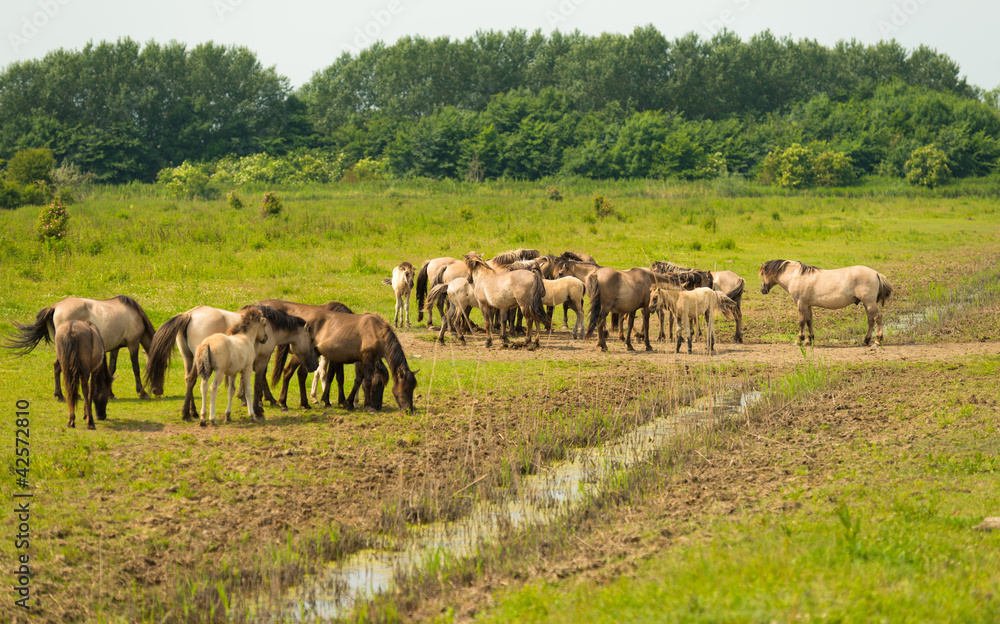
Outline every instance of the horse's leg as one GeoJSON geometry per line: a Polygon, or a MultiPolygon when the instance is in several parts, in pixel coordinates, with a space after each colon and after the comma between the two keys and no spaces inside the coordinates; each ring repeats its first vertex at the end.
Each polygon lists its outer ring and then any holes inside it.
{"type": "Polygon", "coordinates": [[[150,398],[148,394],[145,390],[141,381],[140,375],[139,354],[139,345],[137,341],[135,344],[129,346],[129,353],[135,380],[137,393],[140,399],[148,399],[150,398]]]}
{"type": "Polygon", "coordinates": [[[282,388],[278,398],[278,404],[280,405],[283,412],[288,411],[287,402],[287,398],[289,383],[290,379],[296,370],[289,364],[282,373],[282,388]]]}
{"type": "MultiPolygon", "coordinates": [[[[571,307],[569,301],[563,301],[563,307],[564,317],[563,328],[568,328],[568,311],[571,307]]],[[[550,314],[550,321],[551,323],[552,314],[550,314]]],[[[574,306],[574,312],[576,309],[574,306]]]]}
{"type": "MultiPolygon", "coordinates": [[[[211,387],[209,414],[209,420],[213,426],[217,425],[217,421],[215,417],[217,400],[218,388],[223,378],[222,370],[215,370],[215,375],[211,387]]],[[[202,419],[201,426],[206,426],[204,419],[202,419]]],[[[202,410],[204,413],[204,404],[202,410]]]]}
{"type": "Polygon", "coordinates": [[[598,346],[602,351],[607,352],[608,348],[606,342],[607,335],[608,333],[606,324],[604,319],[602,318],[598,325],[598,346]]]}
{"type": "MultiPolygon", "coordinates": [[[[870,307],[866,306],[868,325],[867,331],[863,341],[864,346],[869,346],[875,325],[876,317],[879,316],[877,304],[876,303],[874,312],[870,307]]],[[[876,340],[876,346],[881,342],[881,320],[879,320],[879,333],[876,340]]]]}
{"type": "Polygon", "coordinates": [[[487,338],[485,347],[489,349],[492,345],[492,326],[493,322],[492,313],[492,308],[481,303],[481,311],[484,317],[484,324],[486,327],[487,338]]]}
{"type": "Polygon", "coordinates": [[[96,386],[92,386],[90,382],[90,375],[86,374],[81,374],[80,379],[83,401],[85,419],[87,423],[87,428],[91,430],[96,430],[91,403],[92,397],[92,393],[96,386]]]}
{"type": "Polygon", "coordinates": [[[404,299],[403,297],[405,315],[406,325],[407,328],[410,328],[409,307],[409,291],[406,291],[404,299]]]}
{"type": "MultiPolygon", "coordinates": [[[[653,350],[650,341],[650,313],[648,308],[642,308],[643,321],[645,330],[644,337],[645,349],[647,352],[653,350]]],[[[634,318],[635,314],[634,312],[631,318],[634,318]]]]}
{"type": "Polygon", "coordinates": [[[262,371],[255,371],[254,375],[253,398],[254,412],[263,416],[263,388],[267,385],[265,373],[262,369],[262,371]]]}
{"type": "Polygon", "coordinates": [[[657,339],[658,342],[663,342],[666,338],[665,315],[664,311],[661,307],[656,313],[659,321],[660,330],[657,339]]]}
{"type": "Polygon", "coordinates": [[[65,398],[62,391],[61,382],[61,375],[62,369],[59,360],[56,359],[53,366],[54,374],[54,396],[58,402],[65,402],[65,398]]]}
{"type": "MultiPolygon", "coordinates": [[[[236,374],[232,375],[226,375],[225,379],[227,391],[227,402],[224,422],[231,423],[231,416],[233,399],[235,392],[235,388],[236,374]]],[[[248,410],[252,417],[252,402],[242,390],[247,384],[247,375],[245,371],[241,377],[241,393],[246,400],[248,410]]]]}
{"type": "Polygon", "coordinates": [[[734,318],[736,325],[736,333],[734,337],[734,342],[739,344],[743,343],[742,325],[743,321],[741,306],[741,302],[737,300],[734,318]]]}
{"type": "MultiPolygon", "coordinates": [[[[199,423],[202,427],[206,426],[205,415],[209,405],[208,398],[208,379],[204,377],[201,381],[201,388],[202,404],[200,412],[200,419],[199,423]]],[[[185,420],[189,420],[189,418],[185,418],[185,420]]]]}
{"type": "MultiPolygon", "coordinates": [[[[676,318],[676,346],[675,353],[679,353],[681,345],[683,340],[682,335],[681,317],[678,315],[676,318]]],[[[673,333],[674,326],[673,328],[674,320],[673,314],[672,312],[671,329],[673,333]]]]}
{"type": "Polygon", "coordinates": [[[883,339],[883,316],[876,301],[875,308],[875,321],[877,324],[876,342],[876,346],[881,346],[883,339]]]}
{"type": "Polygon", "coordinates": [[[691,355],[693,351],[692,344],[694,336],[694,320],[689,316],[686,323],[686,332],[688,351],[691,355]]]}
{"type": "MultiPolygon", "coordinates": [[[[257,422],[256,407],[253,403],[248,400],[248,413],[249,417],[252,422],[257,422]]],[[[244,382],[242,390],[245,396],[248,396],[250,391],[249,384],[248,382],[244,382]]],[[[248,374],[244,373],[244,380],[247,380],[247,375],[248,374]]]]}
{"type": "MultiPolygon", "coordinates": [[[[194,401],[194,387],[197,381],[198,376],[195,368],[193,364],[187,372],[185,382],[185,400],[182,409],[182,419],[185,421],[191,421],[197,413],[194,401]]],[[[204,406],[205,397],[203,392],[203,397],[202,414],[204,414],[204,406]]]]}
{"type": "MultiPolygon", "coordinates": [[[[112,379],[112,385],[116,371],[119,348],[114,350],[110,351],[109,360],[109,373],[112,379]]],[[[113,399],[117,398],[114,393],[112,387],[110,394],[110,398],[113,399]]]]}
{"type": "Polygon", "coordinates": [[[713,312],[709,310],[705,312],[706,328],[705,335],[706,333],[706,340],[707,350],[710,355],[714,350],[714,333],[713,312]]]}
{"type": "MultiPolygon", "coordinates": [[[[346,367],[342,364],[337,364],[334,370],[334,372],[338,385],[338,405],[343,406],[348,406],[347,398],[346,398],[344,393],[345,377],[346,367]]],[[[349,407],[353,409],[353,405],[349,406],[349,407]]]]}
{"type": "Polygon", "coordinates": [[[810,342],[805,342],[805,330],[807,321],[811,321],[810,309],[801,305],[798,306],[799,320],[799,332],[796,344],[804,344],[808,346],[810,342]]]}
{"type": "Polygon", "coordinates": [[[309,402],[306,387],[306,381],[308,374],[308,372],[303,365],[300,365],[297,370],[300,395],[300,408],[307,410],[311,409],[311,406],[309,402]]]}
{"type": "Polygon", "coordinates": [[[318,402],[317,393],[317,389],[320,383],[321,379],[325,380],[326,362],[325,358],[322,355],[319,360],[319,364],[314,374],[310,393],[310,397],[313,402],[318,402]]]}
{"type": "Polygon", "coordinates": [[[323,374],[322,386],[323,388],[320,403],[325,407],[331,407],[332,405],[329,398],[333,383],[334,378],[339,367],[343,365],[334,364],[327,362],[323,374]]]}

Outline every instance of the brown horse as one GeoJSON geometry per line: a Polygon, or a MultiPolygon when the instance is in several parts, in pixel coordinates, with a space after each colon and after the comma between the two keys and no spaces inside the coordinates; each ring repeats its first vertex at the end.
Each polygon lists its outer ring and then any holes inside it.
{"type": "Polygon", "coordinates": [[[304,359],[307,366],[314,370],[318,364],[318,356],[313,346],[312,330],[305,319],[290,315],[281,310],[265,306],[252,305],[235,312],[204,306],[198,306],[184,313],[175,316],[164,323],[154,337],[147,364],[146,377],[154,386],[162,386],[175,344],[183,357],[185,373],[185,399],[182,409],[182,420],[189,421],[198,416],[194,398],[194,386],[197,381],[194,359],[197,348],[205,338],[213,334],[225,334],[240,323],[248,309],[256,307],[269,323],[268,341],[257,346],[253,369],[255,373],[255,413],[262,416],[263,411],[260,399],[266,381],[264,375],[269,358],[276,346],[290,344],[293,351],[304,359]]]}
{"type": "MultiPolygon", "coordinates": [[[[317,352],[331,365],[360,362],[362,366],[362,379],[373,379],[379,359],[385,359],[393,379],[393,394],[401,411],[411,411],[413,407],[413,393],[417,383],[415,372],[410,370],[401,345],[390,325],[377,314],[355,314],[331,311],[325,306],[299,304],[272,299],[261,302],[274,307],[283,308],[308,320],[313,329],[317,352]]],[[[302,402],[306,402],[305,375],[299,375],[302,402]]],[[[272,380],[284,369],[284,361],[280,360],[276,362],[272,380]]],[[[372,405],[372,397],[365,396],[365,405],[372,405]]],[[[324,401],[328,404],[328,395],[324,395],[324,401]]]]}
{"type": "MultiPolygon", "coordinates": [[[[492,335],[494,314],[507,310],[518,308],[527,320],[526,345],[530,344],[532,325],[536,325],[535,345],[539,345],[541,325],[549,326],[548,319],[542,300],[545,292],[543,280],[537,272],[524,270],[505,271],[492,268],[477,253],[471,252],[465,255],[465,260],[473,279],[474,291],[485,320],[487,335],[486,348],[492,346],[492,335]]],[[[502,324],[501,337],[505,345],[509,342],[507,338],[507,326],[502,324]]]]}
{"type": "Polygon", "coordinates": [[[879,305],[884,303],[892,294],[892,286],[884,276],[871,268],[863,266],[855,266],[831,270],[824,270],[801,262],[776,259],[762,264],[758,272],[762,280],[761,293],[766,295],[774,285],[779,285],[789,293],[796,305],[799,315],[799,331],[797,343],[803,343],[804,329],[808,324],[808,339],[804,343],[809,346],[814,340],[811,307],[816,306],[828,309],[840,309],[852,304],[865,304],[868,320],[868,329],[863,342],[866,346],[870,344],[873,328],[877,323],[876,346],[881,344],[883,336],[883,319],[879,305]]]}
{"type": "MultiPolygon", "coordinates": [[[[602,351],[607,351],[606,336],[607,336],[606,319],[609,314],[627,315],[628,327],[625,333],[626,348],[630,351],[635,350],[631,342],[632,333],[636,312],[642,310],[644,328],[649,326],[649,310],[650,287],[655,284],[669,284],[671,279],[644,268],[635,268],[625,271],[620,271],[607,267],[602,267],[592,272],[586,283],[586,290],[591,299],[590,317],[586,337],[592,337],[594,330],[598,329],[598,345],[602,351]]],[[[644,332],[643,338],[647,352],[652,350],[649,340],[649,332],[644,332]]],[[[624,315],[621,320],[623,327],[625,320],[624,315]]]]}
{"type": "MultiPolygon", "coordinates": [[[[97,327],[106,350],[110,352],[109,371],[112,377],[116,371],[118,352],[121,348],[128,348],[135,378],[136,390],[141,399],[149,398],[140,379],[138,352],[140,346],[148,353],[156,330],[146,314],[135,300],[124,294],[107,300],[99,300],[69,297],[39,311],[34,322],[27,324],[13,323],[18,333],[7,337],[6,348],[13,349],[20,355],[28,354],[42,339],[49,343],[54,335],[56,327],[69,320],[90,321],[97,327]]],[[[58,359],[54,362],[54,396],[60,401],[64,400],[60,382],[60,365],[58,359]]],[[[152,386],[153,393],[158,396],[162,393],[162,384],[152,386]]]]}
{"type": "Polygon", "coordinates": [[[98,420],[106,420],[106,408],[111,392],[111,377],[105,357],[105,347],[98,328],[90,321],[68,320],[58,325],[53,332],[57,359],[64,377],[69,415],[68,427],[75,428],[75,410],[79,392],[78,387],[82,388],[85,415],[88,429],[96,429],[92,406],[97,412],[98,420]]]}

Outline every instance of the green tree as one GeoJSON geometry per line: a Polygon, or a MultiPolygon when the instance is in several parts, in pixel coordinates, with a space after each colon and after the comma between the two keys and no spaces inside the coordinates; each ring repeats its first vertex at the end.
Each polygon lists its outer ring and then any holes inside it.
{"type": "Polygon", "coordinates": [[[10,181],[23,186],[40,183],[52,184],[52,175],[56,165],[56,161],[50,149],[44,148],[19,150],[7,163],[7,176],[10,181]]]}

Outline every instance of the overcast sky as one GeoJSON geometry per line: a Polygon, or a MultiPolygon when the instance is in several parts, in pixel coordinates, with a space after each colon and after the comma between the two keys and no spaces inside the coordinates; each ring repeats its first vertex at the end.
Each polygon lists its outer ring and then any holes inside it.
{"type": "Polygon", "coordinates": [[[266,66],[273,66],[297,88],[345,51],[355,50],[378,38],[389,43],[404,35],[465,38],[479,30],[540,29],[546,34],[556,29],[594,34],[605,32],[629,33],[637,26],[651,23],[670,40],[693,31],[706,38],[725,26],[745,39],[768,28],[777,36],[814,39],[827,46],[846,38],[868,43],[894,38],[910,49],[924,43],[953,58],[971,83],[990,90],[1000,85],[1000,46],[995,43],[995,32],[1000,20],[1000,3],[964,0],[669,0],[642,2],[634,0],[510,0],[479,2],[472,0],[355,0],[351,2],[290,0],[280,3],[257,0],[177,0],[155,3],[133,0],[3,0],[0,9],[0,68],[16,60],[39,58],[58,47],[77,49],[89,42],[130,37],[140,42],[177,40],[192,45],[207,41],[248,46],[266,66]]]}

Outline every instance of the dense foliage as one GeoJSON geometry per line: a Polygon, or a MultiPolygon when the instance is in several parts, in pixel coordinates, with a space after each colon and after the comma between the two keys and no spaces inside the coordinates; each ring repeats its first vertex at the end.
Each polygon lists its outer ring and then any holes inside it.
{"type": "Polygon", "coordinates": [[[10,158],[22,149],[48,147],[57,161],[71,163],[107,182],[160,179],[178,195],[212,197],[240,184],[367,179],[391,176],[480,180],[501,178],[532,179],[560,175],[596,178],[712,178],[735,173],[790,187],[846,184],[861,174],[906,175],[906,163],[916,149],[933,143],[944,153],[949,171],[957,178],[994,172],[1000,158],[1000,119],[995,92],[985,93],[966,83],[952,59],[923,46],[909,52],[894,41],[867,46],[851,40],[828,48],[810,40],[779,39],[767,31],[744,41],[726,30],[705,41],[693,33],[670,42],[651,25],[627,34],[481,32],[467,39],[404,37],[392,45],[378,43],[356,54],[345,53],[294,94],[273,68],[264,69],[250,50],[206,43],[190,50],[178,43],[139,45],[131,40],[87,45],[82,51],[54,51],[41,60],[13,63],[0,74],[0,158],[10,158]],[[791,154],[804,149],[801,175],[775,176],[767,154],[791,154]]]}

